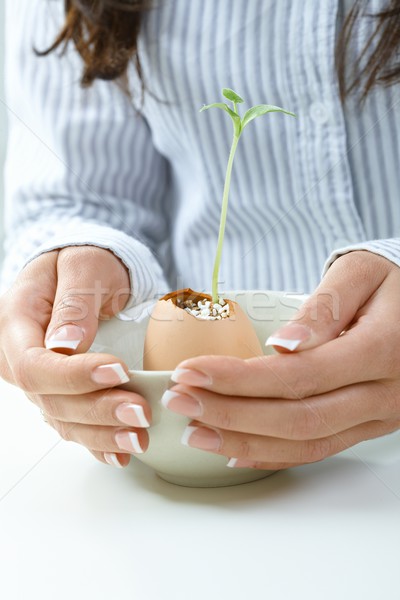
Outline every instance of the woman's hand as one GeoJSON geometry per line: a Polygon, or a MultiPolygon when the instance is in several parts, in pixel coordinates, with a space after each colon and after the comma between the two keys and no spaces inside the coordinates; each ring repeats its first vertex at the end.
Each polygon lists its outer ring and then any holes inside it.
{"type": "Polygon", "coordinates": [[[109,318],[124,307],[129,296],[129,276],[123,263],[110,251],[92,246],[75,246],[43,254],[25,267],[12,287],[1,299],[0,312],[0,375],[9,382],[23,389],[29,398],[43,411],[45,419],[66,440],[77,442],[88,448],[98,460],[121,467],[129,464],[130,454],[146,451],[149,436],[145,430],[151,419],[150,409],[142,396],[117,388],[127,380],[127,367],[115,356],[97,353],[85,353],[91,345],[97,332],[99,319],[109,318]]]}
{"type": "Polygon", "coordinates": [[[229,466],[279,469],[322,460],[362,441],[390,433],[400,428],[400,268],[383,257],[364,251],[355,251],[342,256],[333,263],[315,292],[299,311],[292,323],[274,333],[274,344],[278,350],[276,337],[282,340],[280,354],[246,360],[227,357],[197,357],[179,364],[172,379],[179,383],[166,393],[163,402],[170,409],[195,419],[185,433],[183,440],[188,445],[231,457],[229,466]],[[297,351],[288,353],[282,349],[291,340],[297,351]]]}

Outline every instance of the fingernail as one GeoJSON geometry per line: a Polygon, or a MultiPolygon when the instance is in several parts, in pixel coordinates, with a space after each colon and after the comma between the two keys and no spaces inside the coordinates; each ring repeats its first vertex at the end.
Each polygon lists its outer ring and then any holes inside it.
{"type": "Polygon", "coordinates": [[[164,407],[174,412],[193,418],[201,416],[202,412],[202,404],[192,397],[175,392],[170,390],[166,390],[161,398],[161,402],[164,407]]]}
{"type": "Polygon", "coordinates": [[[171,378],[175,383],[180,383],[188,385],[199,386],[209,385],[212,384],[212,378],[208,375],[199,371],[190,369],[180,369],[178,368],[172,373],[171,378]]]}
{"type": "Polygon", "coordinates": [[[230,458],[226,466],[230,468],[255,468],[257,464],[255,461],[249,461],[244,459],[234,458],[230,458]]]}
{"type": "Polygon", "coordinates": [[[84,332],[79,326],[73,325],[66,325],[61,327],[54,332],[46,339],[45,344],[46,349],[54,349],[58,348],[75,350],[80,344],[84,337],[84,332]]]}
{"type": "Polygon", "coordinates": [[[140,454],[144,452],[140,444],[138,436],[136,433],[127,431],[120,431],[115,434],[115,439],[118,446],[121,450],[131,453],[140,454]]]}
{"type": "Polygon", "coordinates": [[[125,372],[121,364],[117,363],[112,363],[114,364],[103,365],[95,368],[92,373],[92,379],[95,383],[107,385],[114,385],[121,384],[125,383],[129,381],[129,376],[125,372]]]}
{"type": "Polygon", "coordinates": [[[276,331],[266,340],[265,345],[268,346],[279,346],[287,349],[291,351],[295,350],[299,345],[301,343],[310,339],[312,332],[308,326],[296,324],[290,324],[276,331]]]}
{"type": "Polygon", "coordinates": [[[146,428],[150,426],[149,422],[145,415],[143,407],[139,405],[131,403],[123,403],[118,405],[115,411],[116,417],[123,423],[135,427],[141,427],[146,428]]]}
{"type": "Polygon", "coordinates": [[[123,466],[119,461],[118,456],[114,453],[110,453],[104,452],[104,458],[109,465],[114,466],[118,468],[124,468],[124,464],[123,466]]]}
{"type": "Polygon", "coordinates": [[[204,450],[213,451],[217,451],[221,448],[222,442],[221,436],[214,430],[204,427],[189,426],[185,428],[181,441],[183,445],[204,450]]]}

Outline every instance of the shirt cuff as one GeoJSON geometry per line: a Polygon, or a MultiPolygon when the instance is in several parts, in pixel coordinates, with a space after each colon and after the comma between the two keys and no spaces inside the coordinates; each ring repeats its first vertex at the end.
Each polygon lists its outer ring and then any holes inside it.
{"type": "Polygon", "coordinates": [[[53,231],[53,236],[37,247],[34,252],[28,256],[25,262],[25,266],[40,255],[46,252],[70,246],[90,245],[108,249],[123,262],[129,271],[131,294],[128,304],[124,307],[124,311],[143,302],[157,298],[169,289],[160,266],[150,249],[141,242],[122,232],[109,227],[91,223],[79,224],[75,223],[63,224],[58,232],[53,231]]]}
{"type": "Polygon", "coordinates": [[[387,239],[372,240],[335,249],[328,258],[323,268],[322,277],[324,276],[334,261],[340,256],[353,251],[362,250],[369,251],[384,257],[400,267],[400,238],[391,238],[387,239]]]}

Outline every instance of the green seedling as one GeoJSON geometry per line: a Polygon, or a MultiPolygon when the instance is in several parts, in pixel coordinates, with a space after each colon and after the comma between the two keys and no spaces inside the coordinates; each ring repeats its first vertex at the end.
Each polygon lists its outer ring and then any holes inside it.
{"type": "Polygon", "coordinates": [[[257,105],[247,110],[242,117],[239,115],[237,105],[245,102],[237,93],[227,87],[222,90],[223,96],[233,104],[233,110],[227,104],[222,102],[206,105],[201,108],[200,112],[207,110],[214,107],[221,109],[228,113],[232,120],[233,124],[233,139],[230,151],[226,172],[222,202],[219,232],[216,255],[213,272],[212,281],[212,299],[213,303],[217,303],[219,299],[218,288],[218,280],[225,229],[232,170],[233,162],[239,140],[242,133],[246,126],[255,118],[271,112],[279,112],[296,117],[295,114],[282,108],[276,106],[264,104],[257,105]]]}

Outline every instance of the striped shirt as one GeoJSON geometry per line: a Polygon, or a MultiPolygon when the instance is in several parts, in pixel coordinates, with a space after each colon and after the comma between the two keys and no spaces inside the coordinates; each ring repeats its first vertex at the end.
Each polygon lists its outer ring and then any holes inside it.
{"type": "MultiPolygon", "coordinates": [[[[144,76],[149,89],[140,116],[114,82],[98,82],[88,91],[79,87],[82,64],[72,45],[64,56],[36,57],[31,48],[46,49],[64,21],[62,0],[9,0],[7,4],[6,77],[10,125],[9,151],[6,166],[6,257],[2,282],[8,286],[23,266],[42,252],[70,245],[91,244],[111,249],[129,268],[136,303],[175,288],[190,287],[199,291],[209,290],[218,233],[220,206],[232,128],[228,115],[216,109],[199,114],[201,105],[221,100],[221,88],[230,86],[245,99],[247,107],[261,103],[276,104],[296,113],[297,119],[276,112],[255,120],[245,130],[235,159],[224,248],[220,273],[221,289],[267,289],[311,293],[332,259],[352,249],[365,249],[380,254],[400,266],[400,85],[375,89],[361,108],[354,97],[343,106],[340,101],[333,57],[337,34],[343,20],[344,1],[326,0],[159,0],[143,21],[139,44],[144,76]]],[[[353,58],[358,55],[372,31],[373,23],[366,15],[358,23],[352,46],[353,58]]],[[[134,98],[140,96],[138,79],[133,64],[129,74],[134,98]]],[[[378,12],[386,4],[381,0],[369,0],[367,12],[378,12]]]]}

